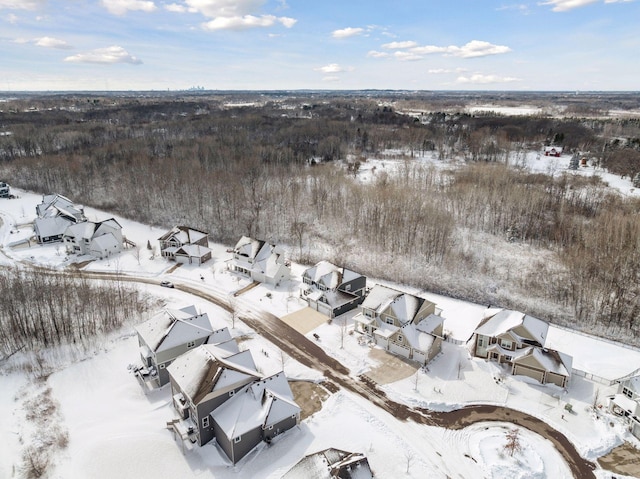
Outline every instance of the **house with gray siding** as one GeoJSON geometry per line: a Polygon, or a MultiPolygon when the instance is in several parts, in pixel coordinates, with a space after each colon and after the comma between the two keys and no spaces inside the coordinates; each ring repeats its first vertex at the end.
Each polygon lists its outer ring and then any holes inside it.
{"type": "Polygon", "coordinates": [[[331,319],[356,308],[364,301],[366,290],[366,277],[349,269],[337,266],[327,261],[321,261],[314,266],[304,271],[302,277],[303,284],[301,288],[300,297],[306,301],[311,308],[326,315],[331,319]]]}
{"type": "Polygon", "coordinates": [[[513,375],[523,375],[533,378],[543,384],[551,383],[561,387],[567,387],[572,369],[572,357],[561,352],[549,349],[545,347],[549,326],[547,322],[518,311],[502,309],[497,311],[493,310],[488,313],[475,331],[472,340],[472,349],[475,356],[506,365],[513,375]]]}
{"type": "Polygon", "coordinates": [[[218,446],[222,449],[234,465],[262,442],[270,443],[275,438],[299,424],[300,418],[300,408],[293,399],[293,395],[283,371],[272,376],[259,380],[254,381],[238,391],[227,401],[210,414],[218,446]]]}
{"type": "Polygon", "coordinates": [[[0,181],[0,198],[9,198],[10,196],[10,186],[5,182],[4,181],[0,181]]]}
{"type": "Polygon", "coordinates": [[[640,439],[640,375],[637,375],[638,371],[634,375],[622,379],[618,381],[619,383],[617,393],[613,396],[609,398],[609,408],[612,413],[623,418],[627,423],[630,431],[636,438],[640,439]]]}
{"type": "Polygon", "coordinates": [[[210,413],[229,400],[243,387],[261,378],[250,351],[240,351],[235,340],[231,339],[217,344],[205,344],[177,358],[168,368],[174,409],[179,417],[167,425],[183,443],[205,445],[216,437],[210,413]]]}
{"type": "Polygon", "coordinates": [[[277,285],[289,279],[291,275],[289,264],[285,259],[284,250],[280,247],[265,241],[243,236],[237,243],[232,251],[233,256],[230,261],[229,269],[242,275],[250,278],[254,281],[273,285],[277,285]]]}
{"type": "Polygon", "coordinates": [[[161,387],[169,382],[169,374],[166,368],[177,358],[184,353],[210,341],[215,342],[222,342],[232,339],[227,327],[217,330],[213,330],[207,313],[199,314],[194,306],[188,306],[180,309],[166,309],[135,328],[138,335],[139,348],[142,365],[134,369],[135,374],[142,383],[150,387],[161,387]]]}
{"type": "Polygon", "coordinates": [[[375,285],[369,292],[360,307],[361,311],[354,318],[355,330],[379,346],[392,353],[411,359],[424,365],[440,352],[443,338],[443,324],[444,320],[441,316],[441,311],[435,304],[423,298],[416,296],[381,285],[375,285]]]}
{"type": "Polygon", "coordinates": [[[374,477],[366,456],[360,453],[353,453],[333,448],[329,448],[306,456],[292,467],[288,472],[283,475],[281,479],[333,479],[337,478],[342,479],[373,479],[374,477]]]}
{"type": "Polygon", "coordinates": [[[208,233],[186,226],[176,226],[163,235],[158,239],[160,247],[161,256],[170,260],[185,264],[194,264],[199,265],[211,259],[211,251],[208,246],[208,233]]]}

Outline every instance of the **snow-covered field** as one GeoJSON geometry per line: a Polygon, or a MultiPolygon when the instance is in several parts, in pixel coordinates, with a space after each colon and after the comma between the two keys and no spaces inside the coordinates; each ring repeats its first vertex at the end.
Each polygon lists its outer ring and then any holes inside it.
{"type": "MultiPolygon", "coordinates": [[[[127,368],[138,360],[137,342],[131,325],[105,339],[94,351],[71,354],[63,350],[43,352],[59,365],[49,377],[40,380],[17,367],[24,359],[18,354],[0,366],[0,478],[19,477],[22,450],[37,438],[40,428],[56,425],[68,433],[68,445],[57,454],[50,478],[134,478],[181,477],[228,478],[279,477],[303,456],[330,447],[365,453],[377,477],[560,478],[572,477],[566,464],[548,441],[524,429],[520,433],[523,450],[512,457],[503,451],[509,424],[477,424],[458,432],[399,421],[361,398],[344,391],[330,395],[320,411],[269,445],[261,446],[233,467],[213,444],[183,452],[164,424],[174,417],[168,387],[145,394],[127,368]],[[59,407],[48,423],[25,420],[28,399],[47,386],[59,407]]],[[[605,414],[606,398],[615,388],[574,376],[568,391],[509,376],[495,364],[471,358],[465,345],[444,344],[442,353],[424,370],[400,381],[382,386],[389,396],[404,403],[446,411],[466,404],[503,404],[539,417],[567,436],[583,456],[593,460],[625,440],[635,441],[615,418],[605,414]],[[596,394],[603,407],[594,413],[592,407],[596,394]],[[575,414],[567,414],[563,406],[571,402],[575,414]]],[[[249,283],[226,269],[228,245],[212,245],[213,259],[201,267],[183,266],[168,274],[173,265],[146,248],[147,242],[154,246],[163,231],[118,217],[126,237],[141,246],[139,255],[129,249],[114,259],[91,262],[85,269],[93,271],[116,271],[192,285],[224,298],[249,283]]],[[[72,261],[59,246],[8,247],[32,235],[29,225],[41,196],[16,190],[19,199],[0,200],[0,265],[42,264],[61,269],[72,261]]],[[[554,347],[574,355],[574,366],[588,374],[619,377],[640,366],[640,352],[554,327],[550,337],[554,347]]],[[[283,368],[290,379],[318,381],[323,375],[281,355],[276,348],[237,320],[231,334],[243,338],[242,347],[250,348],[259,367],[266,374],[283,368]]],[[[293,265],[294,279],[278,288],[259,286],[237,298],[237,306],[249,310],[267,310],[280,317],[306,306],[298,297],[300,275],[307,265],[293,265]]],[[[336,320],[313,331],[321,337],[320,345],[357,375],[370,370],[369,347],[359,344],[354,334],[345,336],[343,348],[336,320]]],[[[486,312],[486,307],[426,293],[443,311],[445,328],[454,339],[466,341],[486,312]]],[[[144,292],[164,299],[170,307],[194,304],[199,310],[208,312],[215,326],[232,325],[229,313],[180,291],[140,284],[144,292]]],[[[87,208],[88,218],[102,220],[112,215],[87,208]]],[[[533,170],[543,160],[532,154],[526,158],[533,170]]],[[[629,187],[611,179],[610,184],[628,194],[629,187]]],[[[393,161],[385,160],[385,168],[392,168],[393,161]]],[[[600,477],[611,477],[604,471],[597,471],[600,477]]],[[[576,174],[591,174],[586,168],[576,174]]]]}

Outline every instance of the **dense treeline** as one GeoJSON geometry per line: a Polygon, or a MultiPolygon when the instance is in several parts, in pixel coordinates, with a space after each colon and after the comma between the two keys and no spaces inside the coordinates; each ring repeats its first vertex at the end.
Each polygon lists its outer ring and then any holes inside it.
{"type": "MultiPolygon", "coordinates": [[[[289,244],[292,257],[308,262],[329,259],[369,274],[472,300],[521,309],[557,322],[591,328],[606,327],[611,335],[639,331],[638,203],[609,193],[596,177],[533,174],[519,168],[527,151],[552,143],[571,149],[612,152],[601,161],[636,147],[633,138],[640,138],[638,122],[547,118],[512,118],[429,112],[418,117],[397,114],[391,107],[363,97],[319,102],[266,102],[262,107],[222,107],[220,99],[142,100],[52,112],[49,125],[44,111],[33,124],[28,121],[33,112],[2,115],[0,123],[14,134],[0,138],[3,174],[12,185],[40,192],[61,192],[79,202],[118,213],[141,222],[166,227],[182,222],[211,232],[212,239],[231,245],[242,233],[289,244]],[[355,173],[366,166],[366,158],[383,154],[405,159],[399,170],[391,172],[383,165],[366,172],[367,181],[360,181],[355,173]],[[419,153],[442,159],[463,158],[465,167],[430,167],[414,160],[419,153]]],[[[625,167],[640,169],[632,160],[625,167]]]]}
{"type": "Polygon", "coordinates": [[[112,284],[102,284],[69,275],[35,270],[2,269],[0,275],[0,353],[7,355],[24,348],[29,351],[62,344],[87,345],[97,334],[110,332],[121,326],[125,320],[139,317],[145,307],[145,303],[141,301],[135,288],[127,287],[117,281],[112,284]]]}

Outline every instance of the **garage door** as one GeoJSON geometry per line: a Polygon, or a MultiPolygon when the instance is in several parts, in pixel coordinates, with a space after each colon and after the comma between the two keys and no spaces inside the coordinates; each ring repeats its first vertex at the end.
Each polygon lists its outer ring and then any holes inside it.
{"type": "Polygon", "coordinates": [[[522,365],[515,365],[514,370],[514,375],[522,375],[530,377],[542,383],[545,372],[532,369],[522,365]]]}
{"type": "Polygon", "coordinates": [[[556,385],[560,387],[564,387],[565,376],[564,378],[564,376],[549,372],[546,379],[547,383],[551,383],[556,385]]]}

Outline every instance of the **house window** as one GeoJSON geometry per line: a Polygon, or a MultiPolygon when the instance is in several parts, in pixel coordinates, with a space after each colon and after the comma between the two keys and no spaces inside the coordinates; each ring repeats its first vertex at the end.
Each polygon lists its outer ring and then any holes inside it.
{"type": "Polygon", "coordinates": [[[367,317],[372,318],[374,317],[372,312],[370,310],[364,309],[363,310],[363,315],[367,317]]]}
{"type": "Polygon", "coordinates": [[[629,388],[625,387],[624,387],[621,393],[629,398],[633,398],[633,393],[629,388]]]}
{"type": "Polygon", "coordinates": [[[273,429],[273,425],[269,425],[271,426],[268,426],[268,430],[272,430],[273,429]]]}
{"type": "Polygon", "coordinates": [[[387,323],[385,324],[393,325],[394,323],[394,322],[393,318],[389,317],[387,317],[385,321],[387,323]]]}
{"type": "Polygon", "coordinates": [[[503,339],[500,342],[500,344],[503,348],[511,350],[513,342],[511,341],[503,339]]]}
{"type": "Polygon", "coordinates": [[[209,416],[204,416],[206,417],[202,418],[202,424],[203,428],[208,428],[209,426],[209,416]]]}
{"type": "Polygon", "coordinates": [[[159,369],[165,369],[165,364],[161,364],[157,367],[159,367],[159,369]]]}
{"type": "Polygon", "coordinates": [[[351,284],[349,284],[345,286],[345,291],[350,291],[351,289],[351,284]]]}
{"type": "Polygon", "coordinates": [[[187,348],[191,348],[195,347],[195,341],[190,341],[189,343],[188,341],[187,348]]]}
{"type": "Polygon", "coordinates": [[[232,391],[229,391],[229,397],[231,397],[235,395],[235,391],[234,390],[230,390],[232,391]]]}
{"type": "Polygon", "coordinates": [[[403,343],[403,337],[402,335],[398,335],[397,340],[399,343],[403,343]]]}
{"type": "Polygon", "coordinates": [[[478,347],[486,347],[486,337],[484,336],[478,336],[478,340],[477,341],[478,347]]]}
{"type": "Polygon", "coordinates": [[[241,436],[237,436],[239,437],[235,437],[233,441],[235,442],[233,443],[237,443],[241,442],[241,436]]]}

